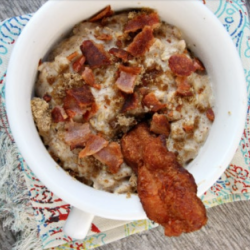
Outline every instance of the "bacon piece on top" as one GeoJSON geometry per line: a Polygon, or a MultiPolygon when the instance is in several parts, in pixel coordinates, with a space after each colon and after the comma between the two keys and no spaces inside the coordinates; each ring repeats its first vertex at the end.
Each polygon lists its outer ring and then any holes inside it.
{"type": "Polygon", "coordinates": [[[133,93],[137,75],[141,72],[141,68],[139,67],[128,67],[121,65],[119,65],[119,76],[116,82],[117,87],[122,91],[129,94],[133,93]]]}
{"type": "Polygon", "coordinates": [[[112,15],[113,13],[112,9],[111,11],[111,6],[109,5],[103,9],[91,18],[88,20],[91,22],[99,21],[101,19],[105,17],[108,17],[112,15]]]}
{"type": "Polygon", "coordinates": [[[47,92],[43,97],[43,98],[46,102],[50,102],[52,98],[47,92]]]}
{"type": "Polygon", "coordinates": [[[92,70],[88,67],[85,67],[84,72],[83,70],[82,77],[83,79],[88,85],[97,89],[101,89],[101,86],[100,85],[95,83],[95,77],[92,70]]]}
{"type": "Polygon", "coordinates": [[[83,69],[83,66],[86,60],[87,59],[83,56],[82,56],[76,60],[73,64],[72,66],[74,71],[78,73],[79,72],[83,69]]]}
{"type": "Polygon", "coordinates": [[[128,60],[132,60],[133,58],[133,56],[131,54],[124,50],[119,48],[111,48],[109,51],[109,53],[113,55],[118,58],[122,59],[122,61],[127,62],[128,60]]]}
{"type": "Polygon", "coordinates": [[[145,96],[144,97],[142,101],[143,106],[145,106],[151,110],[151,111],[156,112],[166,107],[166,104],[163,104],[158,100],[153,92],[150,93],[145,96]]]}
{"type": "Polygon", "coordinates": [[[78,147],[84,147],[85,144],[88,138],[91,133],[89,125],[89,123],[83,123],[85,124],[73,122],[68,122],[65,127],[66,129],[64,140],[69,145],[71,150],[72,150],[78,147]]]}
{"type": "Polygon", "coordinates": [[[125,27],[124,30],[125,33],[132,32],[134,32],[140,29],[142,29],[146,26],[149,26],[153,28],[157,27],[160,23],[160,21],[157,13],[155,12],[149,14],[143,13],[141,14],[136,16],[136,17],[129,21],[128,22],[125,27]]]}
{"type": "Polygon", "coordinates": [[[117,173],[119,171],[120,167],[123,162],[123,156],[121,150],[120,144],[119,144],[116,142],[111,142],[108,146],[102,149],[93,156],[108,167],[108,171],[113,174],[117,173]]]}
{"type": "Polygon", "coordinates": [[[177,55],[172,55],[169,59],[169,66],[171,70],[175,75],[180,76],[187,76],[191,75],[191,73],[195,71],[195,67],[192,59],[188,57],[184,54],[175,54],[177,55]]]}
{"type": "Polygon", "coordinates": [[[90,118],[94,116],[97,112],[99,108],[97,104],[95,103],[93,103],[90,110],[87,110],[85,114],[84,113],[83,117],[85,121],[89,121],[90,118]]]}
{"type": "Polygon", "coordinates": [[[66,114],[64,109],[62,107],[58,106],[56,106],[51,112],[52,120],[54,123],[63,122],[68,118],[67,114],[66,114]]]}
{"type": "Polygon", "coordinates": [[[191,85],[188,83],[187,78],[188,77],[176,77],[175,82],[176,80],[177,86],[177,91],[176,91],[178,95],[183,96],[193,96],[193,93],[191,89],[191,85]]]}
{"type": "Polygon", "coordinates": [[[170,133],[170,125],[166,116],[162,114],[158,114],[156,112],[153,116],[150,128],[150,131],[153,132],[157,134],[164,135],[168,137],[170,133]]]}
{"type": "Polygon", "coordinates": [[[72,118],[77,115],[81,115],[85,113],[88,108],[94,103],[94,97],[90,90],[89,86],[87,85],[86,85],[81,86],[83,87],[70,89],[66,91],[66,95],[64,99],[64,104],[63,106],[66,112],[70,118],[72,118]]]}
{"type": "Polygon", "coordinates": [[[213,108],[208,108],[206,111],[206,115],[208,119],[212,122],[214,121],[215,117],[215,115],[212,109],[213,108]]]}
{"type": "Polygon", "coordinates": [[[75,58],[79,56],[79,53],[76,51],[72,53],[68,56],[67,55],[67,59],[70,61],[73,61],[75,58]]]}
{"type": "Polygon", "coordinates": [[[206,70],[205,69],[204,65],[203,64],[198,58],[194,58],[193,61],[193,63],[195,70],[202,71],[206,70]]]}
{"type": "Polygon", "coordinates": [[[137,93],[132,93],[134,94],[129,94],[125,96],[125,101],[122,107],[121,112],[122,113],[124,113],[134,109],[138,107],[139,102],[138,95],[137,93]]]}
{"type": "Polygon", "coordinates": [[[84,157],[92,155],[98,152],[102,149],[108,145],[108,141],[107,141],[103,138],[97,135],[91,134],[90,134],[87,139],[85,148],[79,153],[79,158],[84,158],[84,157]]]}
{"type": "Polygon", "coordinates": [[[103,33],[101,34],[95,35],[95,38],[99,40],[105,41],[109,41],[112,40],[113,36],[112,38],[112,35],[103,33]]]}
{"type": "Polygon", "coordinates": [[[154,42],[154,39],[153,30],[151,27],[147,26],[145,26],[141,32],[135,36],[135,37],[132,43],[127,47],[127,51],[131,54],[136,57],[142,56],[147,52],[154,42]]]}
{"type": "Polygon", "coordinates": [[[101,44],[94,43],[93,41],[89,40],[85,40],[80,47],[81,50],[83,54],[86,58],[87,63],[88,63],[91,68],[96,68],[107,65],[110,65],[110,62],[109,55],[104,49],[103,45],[101,44]]]}

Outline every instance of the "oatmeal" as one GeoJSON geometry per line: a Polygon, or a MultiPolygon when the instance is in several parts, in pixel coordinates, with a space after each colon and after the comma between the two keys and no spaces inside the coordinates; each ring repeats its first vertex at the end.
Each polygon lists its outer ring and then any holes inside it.
{"type": "Polygon", "coordinates": [[[214,118],[213,107],[213,95],[209,78],[201,61],[190,53],[182,36],[181,31],[177,28],[160,20],[158,15],[154,10],[144,9],[115,14],[107,9],[91,19],[77,24],[73,29],[69,37],[58,44],[50,53],[47,59],[38,66],[39,75],[35,86],[36,96],[31,102],[32,112],[39,133],[48,151],[57,163],[77,179],[96,189],[117,193],[135,193],[137,189],[137,172],[125,159],[123,150],[120,142],[124,135],[138,124],[143,122],[147,123],[152,134],[160,137],[166,143],[168,150],[176,154],[178,162],[184,166],[194,159],[205,141],[214,118]]]}

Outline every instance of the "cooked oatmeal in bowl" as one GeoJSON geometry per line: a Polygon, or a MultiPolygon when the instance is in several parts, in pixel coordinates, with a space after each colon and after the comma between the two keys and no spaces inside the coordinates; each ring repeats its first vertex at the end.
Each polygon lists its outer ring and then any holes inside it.
{"type": "Polygon", "coordinates": [[[197,189],[193,176],[183,168],[195,158],[206,139],[215,117],[213,110],[213,95],[209,77],[203,64],[188,48],[179,29],[160,20],[157,12],[151,9],[138,9],[114,14],[109,5],[97,15],[76,25],[69,36],[58,44],[50,53],[47,59],[39,62],[39,75],[35,85],[36,97],[31,100],[32,113],[40,136],[52,158],[73,177],[95,189],[120,194],[124,193],[128,195],[138,193],[143,207],[149,218],[163,225],[167,236],[177,236],[184,232],[189,232],[200,229],[207,221],[205,207],[196,195],[197,189]],[[162,207],[163,211],[153,211],[151,205],[162,207]],[[178,195],[185,198],[185,206],[181,205],[178,195]],[[169,200],[172,195],[178,196],[172,200],[169,200]],[[173,210],[168,206],[176,206],[173,210]]]}
{"type": "Polygon", "coordinates": [[[97,189],[118,193],[135,193],[137,188],[136,174],[123,156],[121,141],[124,135],[139,123],[146,121],[150,127],[150,131],[156,135],[163,135],[169,150],[176,153],[178,162],[184,166],[195,158],[200,148],[205,141],[214,118],[213,109],[213,95],[209,78],[201,61],[189,51],[179,29],[160,20],[156,12],[149,9],[143,9],[114,14],[108,13],[102,18],[91,19],[80,23],[75,26],[69,37],[58,44],[49,55],[47,60],[39,63],[39,74],[36,84],[36,96],[32,101],[32,112],[40,135],[49,152],[58,164],[79,180],[97,189]],[[85,139],[90,136],[89,140],[85,139]]]}

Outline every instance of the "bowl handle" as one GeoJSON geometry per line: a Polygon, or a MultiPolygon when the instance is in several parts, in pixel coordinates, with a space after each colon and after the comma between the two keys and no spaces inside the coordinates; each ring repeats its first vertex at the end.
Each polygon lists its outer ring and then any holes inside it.
{"type": "Polygon", "coordinates": [[[75,239],[84,239],[86,236],[88,232],[94,217],[94,215],[92,214],[87,213],[75,207],[73,207],[70,212],[63,229],[65,234],[75,239]]]}

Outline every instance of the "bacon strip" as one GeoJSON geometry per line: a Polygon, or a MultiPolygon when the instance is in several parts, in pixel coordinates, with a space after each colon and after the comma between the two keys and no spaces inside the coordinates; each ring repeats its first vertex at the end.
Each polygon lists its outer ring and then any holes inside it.
{"type": "Polygon", "coordinates": [[[43,97],[43,98],[46,102],[50,102],[52,98],[47,92],[43,97]]]}
{"type": "Polygon", "coordinates": [[[103,9],[91,18],[89,20],[90,22],[94,22],[99,21],[99,20],[105,18],[103,17],[108,17],[112,15],[113,13],[112,9],[111,11],[111,6],[109,5],[103,9]]]}
{"type": "Polygon", "coordinates": [[[119,170],[121,165],[123,162],[123,156],[121,150],[120,144],[119,144],[116,142],[111,142],[108,146],[102,149],[93,156],[108,167],[108,171],[112,173],[112,174],[116,174],[119,170]]]}
{"type": "Polygon", "coordinates": [[[129,94],[133,93],[137,75],[141,72],[141,68],[139,67],[128,67],[121,65],[119,65],[119,77],[116,82],[117,87],[122,91],[129,94]]]}
{"type": "Polygon", "coordinates": [[[134,32],[145,27],[145,26],[149,26],[153,28],[157,27],[159,25],[160,21],[157,13],[155,12],[149,14],[143,13],[141,14],[136,16],[136,17],[129,21],[125,27],[124,30],[125,33],[134,32]]]}
{"type": "Polygon", "coordinates": [[[55,108],[51,111],[52,120],[54,123],[63,122],[68,118],[67,114],[66,114],[64,109],[62,107],[58,106],[57,107],[53,107],[55,108]]]}
{"type": "Polygon", "coordinates": [[[68,60],[71,61],[72,61],[79,55],[77,51],[74,52],[68,56],[67,57],[68,60]]]}
{"type": "Polygon", "coordinates": [[[86,147],[79,153],[79,158],[84,158],[84,157],[92,155],[100,151],[100,150],[108,145],[108,141],[107,141],[103,138],[99,136],[92,134],[90,134],[86,143],[86,147]]]}
{"type": "Polygon", "coordinates": [[[212,122],[214,121],[215,117],[215,115],[212,109],[213,108],[208,108],[206,111],[206,115],[208,119],[212,122]]]}
{"type": "Polygon", "coordinates": [[[151,93],[150,93],[145,96],[144,97],[142,101],[143,106],[144,106],[148,107],[151,111],[156,112],[166,107],[166,104],[162,104],[156,97],[152,91],[151,93]]]}
{"type": "Polygon", "coordinates": [[[195,67],[192,59],[188,57],[184,54],[179,54],[175,55],[172,55],[169,59],[169,66],[171,70],[175,75],[180,76],[188,76],[193,72],[195,71],[195,67]]]}
{"type": "Polygon", "coordinates": [[[122,49],[116,48],[111,48],[109,51],[109,53],[113,55],[118,58],[122,59],[122,61],[127,62],[128,60],[132,60],[133,58],[133,56],[129,53],[126,51],[122,49]]]}
{"type": "Polygon", "coordinates": [[[150,132],[151,131],[157,134],[164,135],[168,137],[170,133],[170,125],[168,121],[168,120],[165,115],[161,114],[159,114],[155,113],[153,116],[150,128],[150,132]]]}
{"type": "Polygon", "coordinates": [[[187,78],[188,77],[177,77],[175,81],[176,81],[177,85],[177,91],[176,91],[178,95],[183,96],[192,96],[193,94],[192,90],[191,89],[191,85],[188,83],[187,78]]]}
{"type": "Polygon", "coordinates": [[[86,120],[84,121],[89,121],[90,118],[94,116],[97,112],[99,108],[97,104],[95,103],[93,103],[90,110],[87,110],[85,114],[84,113],[83,118],[86,120]]]}
{"type": "Polygon", "coordinates": [[[127,47],[127,51],[131,54],[136,57],[142,56],[147,52],[154,42],[153,30],[151,27],[147,26],[145,26],[141,32],[137,35],[135,37],[132,43],[127,47]]]}
{"type": "Polygon", "coordinates": [[[101,88],[100,84],[96,84],[95,81],[95,77],[92,70],[88,67],[85,67],[85,68],[82,74],[82,77],[85,82],[92,87],[96,88],[97,89],[101,89],[101,88]]]}
{"type": "Polygon", "coordinates": [[[193,64],[195,69],[196,72],[196,70],[201,71],[205,71],[205,68],[203,64],[198,58],[194,58],[193,60],[193,64]]]}
{"type": "Polygon", "coordinates": [[[78,88],[70,89],[66,91],[66,96],[64,99],[64,103],[63,107],[70,118],[72,118],[77,115],[81,115],[85,113],[88,107],[89,108],[94,102],[94,97],[90,90],[89,86],[85,85],[81,86],[83,87],[78,88]]]}
{"type": "Polygon", "coordinates": [[[101,44],[94,43],[93,41],[89,40],[85,40],[80,47],[81,50],[83,54],[86,58],[87,63],[88,63],[91,68],[95,68],[103,66],[111,64],[110,63],[109,54],[105,51],[103,45],[101,44]]]}
{"type": "Polygon", "coordinates": [[[83,56],[82,56],[74,62],[72,66],[74,71],[78,73],[79,72],[81,71],[86,60],[87,59],[83,56]]]}
{"type": "Polygon", "coordinates": [[[101,34],[95,35],[95,38],[99,40],[108,41],[112,40],[113,36],[112,38],[112,35],[103,33],[101,34]]]}
{"type": "Polygon", "coordinates": [[[136,93],[132,93],[134,94],[130,94],[125,97],[125,101],[121,110],[121,113],[124,113],[134,109],[138,107],[139,101],[138,94],[136,93]]]}
{"type": "Polygon", "coordinates": [[[65,136],[64,138],[65,142],[69,145],[71,150],[72,150],[78,147],[84,147],[85,144],[91,132],[90,130],[89,123],[84,123],[84,124],[72,122],[68,122],[65,127],[67,131],[66,133],[65,131],[65,136]]]}

